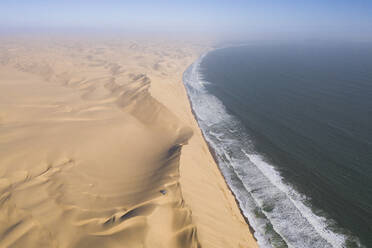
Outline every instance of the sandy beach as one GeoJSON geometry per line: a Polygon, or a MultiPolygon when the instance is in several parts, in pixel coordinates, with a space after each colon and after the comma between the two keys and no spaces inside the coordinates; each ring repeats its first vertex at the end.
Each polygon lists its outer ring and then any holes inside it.
{"type": "Polygon", "coordinates": [[[211,154],[192,113],[182,79],[182,75],[186,68],[204,52],[210,49],[210,41],[185,41],[174,39],[136,37],[112,38],[60,36],[56,37],[22,37],[10,36],[0,38],[0,247],[146,247],[150,248],[173,247],[225,247],[249,248],[258,246],[211,154]]]}

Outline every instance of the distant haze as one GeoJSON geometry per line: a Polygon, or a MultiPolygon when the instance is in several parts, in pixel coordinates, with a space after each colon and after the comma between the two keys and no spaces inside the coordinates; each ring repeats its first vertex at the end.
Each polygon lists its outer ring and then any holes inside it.
{"type": "Polygon", "coordinates": [[[104,1],[92,0],[67,0],[63,1],[31,0],[1,0],[0,5],[0,29],[6,30],[29,29],[33,28],[54,29],[58,28],[117,29],[135,31],[198,32],[205,32],[252,37],[280,37],[284,36],[302,38],[332,38],[372,40],[372,1],[362,0],[315,0],[311,1],[297,0],[248,0],[230,1],[226,0],[216,1],[208,0],[200,1],[192,0],[188,1],[166,0],[152,1],[148,0],[128,1],[108,0],[104,1]]]}

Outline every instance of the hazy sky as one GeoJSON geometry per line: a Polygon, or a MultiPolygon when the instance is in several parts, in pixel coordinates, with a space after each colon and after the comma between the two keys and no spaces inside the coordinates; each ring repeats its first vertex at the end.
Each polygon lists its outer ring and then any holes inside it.
{"type": "Polygon", "coordinates": [[[144,0],[123,1],[115,0],[62,0],[58,1],[46,0],[0,0],[0,27],[10,29],[20,27],[27,28],[41,27],[45,28],[52,27],[117,28],[133,30],[204,31],[238,32],[243,33],[296,33],[351,34],[363,36],[372,35],[372,0],[238,0],[234,1],[220,0],[179,1],[161,0],[154,1],[144,0]]]}

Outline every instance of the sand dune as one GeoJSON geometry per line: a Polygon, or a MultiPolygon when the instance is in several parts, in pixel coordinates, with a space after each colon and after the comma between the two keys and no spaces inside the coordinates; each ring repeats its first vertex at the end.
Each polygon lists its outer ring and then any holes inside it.
{"type": "Polygon", "coordinates": [[[0,44],[0,247],[256,247],[255,242],[210,154],[192,115],[181,80],[182,73],[191,62],[206,48],[192,43],[140,40],[135,42],[126,40],[99,40],[66,38],[20,39],[4,38],[0,44]]]}

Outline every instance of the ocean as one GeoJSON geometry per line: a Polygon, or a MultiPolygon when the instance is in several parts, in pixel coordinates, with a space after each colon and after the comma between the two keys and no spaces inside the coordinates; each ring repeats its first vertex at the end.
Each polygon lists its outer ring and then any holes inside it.
{"type": "Polygon", "coordinates": [[[220,169],[237,200],[243,213],[255,231],[255,235],[260,247],[324,248],[329,247],[372,247],[372,43],[324,42],[275,43],[256,43],[216,49],[203,55],[185,71],[183,78],[194,113],[205,138],[214,154],[220,169]]]}

